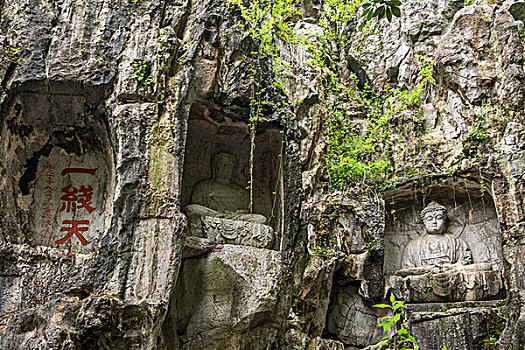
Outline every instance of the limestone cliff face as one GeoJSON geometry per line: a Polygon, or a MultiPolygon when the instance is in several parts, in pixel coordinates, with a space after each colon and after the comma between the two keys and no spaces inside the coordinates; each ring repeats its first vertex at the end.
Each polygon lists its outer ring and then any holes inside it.
{"type": "MultiPolygon", "coordinates": [[[[525,5],[522,1],[476,2],[469,6],[458,0],[403,1],[402,16],[391,24],[372,22],[373,33],[344,50],[348,73],[353,72],[378,90],[387,85],[407,88],[417,77],[418,55],[433,59],[436,84],[426,94],[421,107],[425,130],[398,147],[392,160],[395,172],[386,191],[357,184],[351,192],[334,194],[327,186],[322,163],[324,117],[302,52],[287,51],[300,69],[286,82],[284,90],[268,89],[264,117],[252,142],[249,127],[250,79],[249,62],[253,43],[239,24],[240,14],[223,0],[118,0],[0,0],[0,349],[362,349],[376,343],[383,335],[377,325],[384,312],[372,306],[382,301],[390,290],[408,301],[402,320],[424,348],[475,349],[521,349],[525,348],[524,206],[525,142],[524,123],[525,84],[523,30],[525,5]],[[264,249],[246,238],[241,246],[192,236],[186,210],[197,182],[215,177],[211,159],[218,151],[233,154],[237,160],[233,177],[237,185],[246,187],[253,169],[253,211],[265,216],[276,237],[264,249]],[[494,273],[471,276],[453,283],[461,291],[448,298],[433,294],[432,281],[410,286],[395,279],[404,246],[423,229],[417,213],[429,199],[439,200],[448,208],[450,232],[467,240],[476,263],[489,263],[494,273]],[[479,144],[472,136],[479,114],[485,117],[490,137],[479,144]],[[314,244],[324,231],[336,239],[329,255],[315,248],[314,244]],[[281,101],[299,101],[297,108],[278,108],[281,101]]],[[[295,30],[317,30],[318,1],[305,1],[295,30]]]]}

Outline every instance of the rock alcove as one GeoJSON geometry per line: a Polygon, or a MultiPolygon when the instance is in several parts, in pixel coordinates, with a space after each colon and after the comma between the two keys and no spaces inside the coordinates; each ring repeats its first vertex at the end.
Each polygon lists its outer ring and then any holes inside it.
{"type": "Polygon", "coordinates": [[[274,332],[272,316],[277,306],[276,287],[279,283],[281,264],[280,256],[282,224],[281,203],[282,176],[281,172],[282,134],[278,128],[259,128],[253,144],[248,125],[241,122],[210,116],[207,108],[196,101],[191,108],[188,123],[182,190],[182,207],[188,218],[188,227],[180,273],[163,327],[163,338],[167,348],[186,348],[213,349],[217,348],[242,349],[247,347],[252,337],[248,336],[240,338],[231,334],[256,334],[260,332],[274,332]],[[253,194],[250,200],[250,170],[251,166],[253,170],[253,194]],[[254,146],[253,159],[250,159],[252,144],[254,146]],[[208,320],[203,323],[203,316],[208,320]]]}
{"type": "Polygon", "coordinates": [[[505,297],[505,289],[503,270],[501,234],[499,223],[490,191],[490,185],[482,180],[465,178],[440,178],[429,180],[429,186],[418,187],[413,183],[392,191],[386,198],[385,258],[384,263],[385,291],[391,289],[398,298],[412,302],[436,302],[486,300],[501,299],[505,297]],[[442,212],[445,225],[442,234],[436,235],[428,234],[422,220],[422,211],[432,211],[436,213],[442,212]],[[442,252],[438,249],[434,237],[449,237],[441,239],[446,249],[442,252]],[[447,267],[436,261],[440,260],[452,262],[456,267],[447,267]],[[412,266],[412,260],[416,260],[419,264],[412,266]]]}

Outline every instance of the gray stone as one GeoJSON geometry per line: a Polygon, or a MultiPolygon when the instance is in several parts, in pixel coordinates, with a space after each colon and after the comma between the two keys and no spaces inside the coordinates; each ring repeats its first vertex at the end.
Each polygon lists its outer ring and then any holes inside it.
{"type": "MultiPolygon", "coordinates": [[[[181,276],[168,313],[168,321],[164,326],[165,341],[168,349],[174,348],[189,349],[216,349],[220,348],[243,349],[245,343],[250,341],[242,335],[270,327],[279,321],[272,318],[277,302],[277,293],[279,285],[280,262],[279,253],[275,251],[234,245],[225,245],[223,249],[203,257],[184,260],[181,276]]],[[[256,348],[261,348],[264,338],[252,340],[260,345],[256,348]]]]}
{"type": "Polygon", "coordinates": [[[217,247],[217,243],[211,241],[205,238],[190,236],[185,238],[184,242],[184,246],[182,252],[182,259],[185,259],[199,256],[208,253],[212,251],[217,247]]]}
{"type": "Polygon", "coordinates": [[[377,320],[378,314],[370,306],[366,304],[358,293],[356,288],[352,286],[342,288],[340,287],[331,298],[331,303],[327,323],[327,331],[335,336],[346,345],[351,345],[357,347],[363,347],[372,343],[374,340],[379,339],[379,330],[377,327],[377,320]]]}
{"type": "MultiPolygon", "coordinates": [[[[257,47],[240,24],[239,9],[220,0],[129,1],[77,0],[49,1],[12,0],[0,3],[0,349],[159,349],[200,348],[241,349],[368,348],[382,336],[377,326],[383,314],[373,307],[393,285],[397,297],[406,299],[402,321],[424,348],[477,349],[497,340],[500,349],[524,349],[525,311],[524,253],[525,142],[522,124],[525,95],[522,34],[523,1],[506,0],[499,4],[477,1],[466,7],[463,0],[403,1],[401,19],[368,22],[366,34],[353,28],[364,24],[360,18],[343,23],[343,33],[352,35],[349,46],[331,42],[337,61],[337,81],[344,84],[353,72],[375,92],[386,86],[410,89],[418,79],[419,54],[434,62],[433,75],[437,84],[425,88],[421,96],[426,129],[398,135],[394,123],[419,119],[416,106],[389,121],[395,143],[392,164],[397,177],[416,176],[383,204],[382,189],[400,178],[387,178],[380,185],[359,183],[343,192],[331,193],[325,171],[325,91],[317,91],[321,72],[308,67],[310,55],[304,47],[276,42],[294,69],[283,76],[283,90],[272,87],[269,62],[261,59],[262,85],[266,84],[264,118],[257,122],[254,157],[250,159],[251,52],[257,47]],[[264,216],[273,231],[276,237],[262,249],[250,247],[251,228],[233,236],[228,229],[246,224],[221,222],[209,230],[213,239],[237,244],[223,247],[201,237],[183,237],[189,232],[183,211],[191,202],[192,188],[201,181],[211,179],[210,158],[219,151],[233,154],[240,161],[233,182],[245,189],[253,166],[253,212],[264,216]],[[448,207],[448,232],[466,241],[475,264],[489,264],[493,269],[433,275],[442,290],[452,279],[459,285],[447,298],[434,293],[429,275],[399,276],[404,246],[424,232],[418,211],[433,198],[448,207]],[[65,174],[73,187],[92,185],[91,214],[76,199],[76,219],[90,222],[85,246],[75,233],[64,243],[56,244],[67,231],[60,231],[68,210],[60,211],[62,191],[70,183],[61,174],[66,165],[79,162],[96,171],[96,182],[86,184],[91,174],[65,174]],[[477,146],[466,141],[482,117],[489,137],[477,146]],[[315,243],[324,237],[335,238],[327,254],[315,254],[315,243]],[[47,166],[54,166],[55,193],[46,190],[47,166]],[[143,65],[148,80],[140,82],[138,64],[143,65]],[[335,203],[344,213],[337,216],[327,208],[335,203]],[[505,296],[505,302],[481,301],[505,296]],[[436,179],[428,174],[449,174],[436,179]]],[[[297,33],[306,34],[311,44],[323,28],[317,23],[321,1],[304,0],[302,15],[287,19],[297,33]]],[[[353,111],[353,103],[343,104],[364,135],[367,130],[362,111],[353,111]]]]}
{"type": "Polygon", "coordinates": [[[519,20],[525,20],[525,2],[523,1],[518,1],[514,2],[510,5],[508,10],[514,18],[514,19],[519,20]]]}

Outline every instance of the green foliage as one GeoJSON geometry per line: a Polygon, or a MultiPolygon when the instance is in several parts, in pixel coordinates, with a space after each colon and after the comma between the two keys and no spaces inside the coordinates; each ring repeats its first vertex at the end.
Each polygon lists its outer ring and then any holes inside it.
{"type": "MultiPolygon", "coordinates": [[[[255,148],[255,138],[257,122],[264,120],[264,108],[268,103],[265,98],[268,88],[281,89],[283,84],[281,77],[283,71],[289,68],[289,64],[281,57],[279,43],[297,44],[298,40],[293,31],[294,17],[300,15],[300,0],[256,0],[252,1],[234,0],[228,0],[228,4],[237,6],[244,21],[240,23],[244,31],[248,33],[255,45],[255,49],[251,53],[251,59],[248,71],[251,82],[250,111],[249,117],[250,129],[250,163],[249,174],[250,178],[247,188],[250,192],[250,212],[252,212],[253,200],[253,163],[255,148]],[[272,70],[269,74],[263,75],[263,63],[270,63],[272,70]]],[[[282,108],[289,104],[285,101],[281,101],[282,108]]]]}
{"type": "Polygon", "coordinates": [[[378,239],[372,239],[374,240],[365,243],[365,248],[362,250],[365,252],[371,250],[376,244],[380,242],[378,239]]]}
{"type": "Polygon", "coordinates": [[[20,49],[17,48],[12,46],[10,46],[7,48],[2,49],[2,54],[7,60],[8,61],[12,63],[19,63],[21,58],[20,49]]]}
{"type": "Polygon", "coordinates": [[[370,2],[365,2],[362,6],[364,10],[362,15],[368,20],[377,17],[378,19],[382,19],[386,18],[391,23],[393,16],[400,17],[401,13],[399,6],[402,4],[399,0],[373,0],[370,2]]]}
{"type": "Polygon", "coordinates": [[[464,148],[464,153],[466,157],[471,158],[478,156],[479,152],[484,144],[490,141],[491,137],[488,131],[489,130],[489,126],[486,119],[486,115],[490,113],[491,109],[491,106],[485,102],[483,102],[482,111],[477,113],[474,118],[474,122],[469,132],[462,140],[464,148]]]}
{"type": "MultiPolygon", "coordinates": [[[[325,161],[332,187],[342,189],[356,182],[381,182],[393,169],[390,161],[392,149],[393,136],[392,120],[407,111],[416,109],[418,111],[421,98],[427,86],[435,83],[432,77],[432,61],[419,56],[420,68],[417,82],[409,89],[393,89],[388,87],[377,93],[366,86],[363,90],[356,89],[357,81],[352,88],[342,87],[354,102],[354,106],[364,117],[358,122],[351,117],[351,112],[343,104],[337,102],[329,112],[328,125],[327,150],[325,161]]],[[[405,128],[410,126],[420,128],[422,120],[419,113],[407,113],[412,118],[401,123],[405,128]]]]}
{"type": "Polygon", "coordinates": [[[138,0],[128,0],[125,6],[125,7],[129,7],[134,5],[140,1],[138,0]]]}
{"type": "Polygon", "coordinates": [[[472,5],[472,0],[464,0],[464,5],[465,7],[468,6],[472,5]]]}
{"type": "Polygon", "coordinates": [[[151,62],[147,61],[139,60],[135,60],[132,62],[133,72],[133,76],[140,84],[146,88],[153,82],[153,78],[151,74],[151,70],[152,66],[151,62]]]}
{"type": "MultiPolygon", "coordinates": [[[[270,78],[272,79],[271,83],[276,86],[281,87],[280,73],[281,73],[290,66],[281,56],[280,53],[279,43],[283,42],[291,44],[298,44],[299,40],[294,33],[293,28],[295,23],[293,19],[300,14],[300,0],[260,0],[250,1],[245,5],[243,0],[228,0],[228,4],[234,4],[241,10],[241,15],[244,20],[241,24],[243,30],[247,32],[255,44],[256,49],[251,52],[252,58],[250,70],[250,77],[254,85],[260,83],[262,77],[260,73],[261,61],[270,60],[274,73],[270,78]]],[[[256,105],[261,102],[260,95],[265,92],[255,87],[252,98],[252,104],[256,105]]],[[[260,115],[254,114],[252,118],[260,117],[260,115]]]]}
{"type": "MultiPolygon", "coordinates": [[[[365,3],[361,0],[325,0],[317,23],[322,30],[303,36],[296,35],[293,29],[300,12],[300,2],[296,0],[228,0],[229,5],[239,10],[243,20],[241,24],[243,29],[252,39],[255,47],[252,51],[248,77],[251,81],[252,91],[250,102],[251,160],[253,155],[255,130],[258,122],[262,120],[267,108],[268,90],[279,90],[283,88],[285,71],[292,75],[302,67],[294,67],[281,54],[282,48],[295,46],[307,51],[309,55],[308,63],[316,75],[314,82],[325,118],[327,147],[324,161],[332,188],[343,189],[358,182],[381,182],[393,169],[391,162],[392,150],[392,121],[404,112],[410,110],[410,119],[400,123],[406,128],[418,129],[422,125],[418,105],[427,85],[435,83],[432,77],[432,61],[418,57],[421,68],[416,82],[406,89],[393,89],[388,87],[380,91],[376,91],[360,82],[355,77],[342,81],[340,73],[347,64],[346,54],[356,40],[362,39],[364,33],[369,33],[368,21],[361,21],[358,13],[362,5],[366,18],[374,17],[391,19],[400,15],[400,1],[372,0],[365,3]],[[269,71],[263,68],[269,65],[273,68],[269,71]]],[[[248,187],[253,194],[253,166],[250,166],[250,179],[248,187]]],[[[282,106],[288,106],[288,101],[281,101],[282,106]]]]}
{"type": "Polygon", "coordinates": [[[310,250],[312,254],[319,256],[328,260],[329,260],[336,255],[335,254],[337,246],[337,242],[335,237],[333,237],[327,242],[326,240],[322,239],[321,239],[319,243],[314,243],[310,250]]]}
{"type": "MultiPolygon", "coordinates": [[[[390,304],[377,304],[372,306],[375,307],[385,309],[390,309],[392,313],[392,316],[386,316],[382,318],[382,322],[378,326],[383,328],[383,333],[386,333],[392,330],[391,335],[385,336],[379,340],[379,343],[375,344],[371,349],[377,349],[379,348],[387,350],[391,349],[398,350],[418,350],[419,346],[414,338],[407,329],[400,327],[399,322],[401,318],[401,309],[405,302],[396,300],[394,295],[392,292],[389,299],[390,304]]],[[[444,344],[441,350],[447,350],[446,344],[445,346],[444,344]]]]}
{"type": "Polygon", "coordinates": [[[505,318],[500,317],[497,313],[491,313],[491,316],[487,325],[487,332],[488,330],[487,338],[483,339],[482,350],[494,350],[499,349],[498,342],[505,328],[506,322],[505,318]]]}
{"type": "Polygon", "coordinates": [[[392,313],[392,316],[387,316],[383,317],[379,327],[382,327],[385,334],[390,330],[393,329],[393,334],[381,338],[379,343],[373,346],[372,349],[376,349],[386,344],[393,344],[394,349],[405,350],[413,349],[414,350],[418,350],[419,347],[416,341],[410,333],[405,329],[400,327],[398,323],[401,318],[401,308],[404,304],[404,301],[400,301],[396,300],[394,295],[392,292],[390,298],[390,304],[376,304],[374,307],[386,309],[391,309],[392,313]]]}

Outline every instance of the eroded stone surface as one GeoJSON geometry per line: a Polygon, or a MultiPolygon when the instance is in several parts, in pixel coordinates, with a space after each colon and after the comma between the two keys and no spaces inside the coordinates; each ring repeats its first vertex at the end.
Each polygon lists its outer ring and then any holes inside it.
{"type": "Polygon", "coordinates": [[[366,304],[358,294],[356,287],[351,286],[343,288],[339,287],[335,293],[331,298],[330,311],[330,316],[327,321],[327,325],[326,331],[337,336],[343,343],[358,347],[363,347],[371,343],[380,334],[377,328],[377,321],[378,313],[371,306],[366,304]]]}
{"type": "MultiPolygon", "coordinates": [[[[252,90],[249,67],[252,43],[238,23],[239,14],[226,8],[223,1],[40,1],[18,0],[1,2],[0,119],[0,321],[8,327],[0,333],[0,347],[12,349],[53,348],[170,349],[199,343],[195,331],[204,327],[208,346],[220,348],[352,348],[369,346],[379,318],[369,308],[384,297],[385,278],[400,268],[402,247],[424,229],[417,220],[424,196],[440,200],[449,208],[449,231],[467,241],[475,263],[491,263],[493,269],[480,284],[486,294],[503,284],[509,287],[509,303],[475,303],[456,305],[427,302],[433,298],[421,290],[422,309],[405,311],[407,326],[425,348],[475,348],[497,334],[500,348],[522,349],[525,325],[523,200],[525,196],[523,111],[524,89],[521,1],[508,0],[496,5],[480,1],[465,7],[462,0],[422,2],[415,0],[403,1],[402,17],[390,23],[373,21],[370,31],[341,53],[345,77],[355,71],[361,84],[368,83],[377,91],[385,86],[408,87],[418,78],[419,54],[434,62],[433,75],[437,82],[423,95],[425,130],[411,141],[429,146],[423,154],[410,153],[412,146],[397,145],[392,161],[400,176],[424,179],[427,174],[457,172],[486,181],[490,199],[477,192],[469,201],[470,182],[461,187],[462,197],[436,195],[435,190],[450,187],[418,184],[407,200],[383,207],[380,190],[357,188],[329,197],[324,169],[323,109],[314,82],[319,73],[309,69],[307,51],[286,46],[282,50],[297,67],[285,80],[284,91],[267,91],[268,108],[256,138],[254,211],[267,217],[277,236],[269,250],[237,246],[214,252],[211,241],[187,243],[192,252],[181,253],[186,225],[182,212],[196,183],[212,176],[205,168],[216,151],[229,151],[240,158],[239,185],[247,186],[249,157],[248,107],[252,90]],[[93,207],[103,209],[87,246],[48,247],[39,243],[35,210],[46,197],[38,194],[39,176],[49,155],[65,154],[73,160],[102,159],[105,176],[93,207]],[[175,300],[195,297],[196,312],[185,311],[192,325],[183,336],[159,332],[173,322],[175,300]],[[490,141],[484,143],[480,156],[472,157],[474,145],[465,141],[481,114],[487,122],[490,141]],[[334,232],[335,249],[328,252],[313,248],[326,231],[334,232]],[[143,84],[132,76],[137,62],[142,62],[151,73],[151,83],[143,84]],[[298,102],[282,123],[275,106],[284,99],[298,102]],[[190,272],[202,267],[209,282],[203,286],[190,272]],[[186,278],[194,295],[174,287],[186,278]],[[289,310],[296,304],[305,306],[301,315],[289,310]],[[193,257],[179,269],[180,256],[193,257]],[[342,216],[327,209],[328,203],[341,210],[342,216]],[[401,221],[391,221],[390,210],[394,209],[401,221]],[[283,279],[275,290],[267,283],[283,279]],[[216,310],[213,318],[202,310],[216,310]],[[505,275],[490,275],[505,268],[505,275]],[[497,321],[494,315],[509,315],[497,321]],[[339,309],[352,317],[341,317],[339,309]],[[242,291],[236,299],[232,291],[242,291]]],[[[320,2],[307,0],[295,28],[302,33],[322,30],[316,23],[320,2]]],[[[355,126],[367,125],[363,120],[355,120],[355,126]]]]}
{"type": "Polygon", "coordinates": [[[278,252],[269,250],[225,244],[223,249],[203,257],[184,260],[181,276],[164,327],[166,348],[196,349],[216,349],[221,348],[242,349],[248,344],[264,344],[264,338],[252,339],[240,335],[266,331],[273,333],[276,320],[272,319],[277,303],[277,292],[279,288],[280,260],[278,252]]]}

